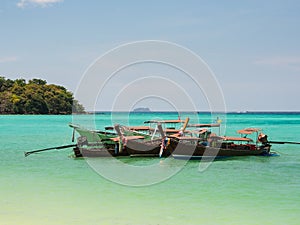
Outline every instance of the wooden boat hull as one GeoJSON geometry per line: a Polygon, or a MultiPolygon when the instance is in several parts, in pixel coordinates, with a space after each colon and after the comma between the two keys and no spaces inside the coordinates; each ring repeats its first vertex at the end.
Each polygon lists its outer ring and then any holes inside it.
{"type": "MultiPolygon", "coordinates": [[[[131,156],[138,157],[136,156],[145,157],[158,157],[160,152],[161,146],[161,140],[148,141],[144,141],[128,140],[127,144],[124,147],[121,152],[117,151],[120,149],[115,150],[114,148],[106,148],[102,145],[103,146],[96,146],[95,144],[91,144],[82,146],[77,146],[77,147],[73,149],[76,157],[106,157],[127,156],[131,156]]],[[[161,157],[165,157],[171,155],[171,151],[164,150],[161,157]]]]}
{"type": "MultiPolygon", "coordinates": [[[[140,141],[136,140],[128,140],[128,141],[125,148],[129,155],[136,156],[140,156],[149,157],[149,156],[153,157],[157,157],[159,156],[161,147],[162,141],[161,139],[154,139],[156,140],[151,140],[147,141],[143,140],[140,141]]],[[[170,149],[164,149],[164,150],[162,153],[162,157],[166,157],[172,154],[171,153],[169,150],[170,149]]]]}
{"type": "Polygon", "coordinates": [[[114,149],[109,149],[102,147],[92,147],[94,148],[86,147],[75,147],[73,150],[76,157],[110,157],[123,156],[127,156],[129,155],[128,152],[127,153],[125,148],[122,152],[119,152],[114,149]]]}
{"type": "Polygon", "coordinates": [[[213,157],[221,157],[240,156],[244,156],[259,155],[268,154],[270,151],[271,145],[262,146],[253,148],[248,150],[247,145],[244,145],[238,146],[235,148],[223,148],[222,146],[218,147],[210,147],[199,144],[194,143],[184,143],[174,140],[176,139],[171,139],[170,143],[171,144],[167,147],[171,149],[172,155],[196,156],[213,157]]]}
{"type": "Polygon", "coordinates": [[[228,158],[228,156],[215,156],[217,157],[211,156],[198,156],[182,155],[172,154],[173,158],[183,160],[205,160],[209,161],[214,160],[220,160],[228,158]]]}
{"type": "MultiPolygon", "coordinates": [[[[174,159],[187,160],[203,160],[210,161],[215,160],[213,161],[227,159],[234,156],[203,156],[188,155],[176,154],[172,154],[172,156],[174,159]]],[[[275,152],[272,152],[268,153],[263,153],[258,156],[262,156],[271,157],[278,156],[280,155],[275,152]]]]}

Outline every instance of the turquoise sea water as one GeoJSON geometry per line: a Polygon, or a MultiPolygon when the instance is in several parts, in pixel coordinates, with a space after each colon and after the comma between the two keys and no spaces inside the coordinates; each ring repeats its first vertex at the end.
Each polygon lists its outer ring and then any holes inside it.
{"type": "MultiPolygon", "coordinates": [[[[270,224],[300,224],[300,145],[273,145],[273,150],[279,153],[278,157],[238,157],[213,162],[204,172],[199,170],[199,161],[189,161],[178,173],[163,181],[149,186],[135,187],[119,184],[106,179],[94,171],[84,159],[76,159],[72,157],[72,149],[49,151],[24,157],[24,151],[62,145],[71,143],[72,130],[67,125],[73,120],[72,116],[0,116],[0,145],[1,149],[0,168],[0,224],[135,224],[270,224]]],[[[300,141],[300,114],[228,114],[227,118],[226,135],[233,135],[235,130],[250,127],[260,127],[268,135],[270,140],[289,141],[300,141]]],[[[122,161],[131,165],[140,166],[152,164],[163,166],[177,165],[177,161],[170,158],[167,165],[165,159],[133,158],[127,158],[122,161]]],[[[135,114],[129,116],[131,125],[140,123],[145,120],[156,118],[177,118],[177,114],[165,113],[135,114]]],[[[98,129],[111,124],[111,114],[106,114],[96,115],[95,121],[98,129]]],[[[210,122],[210,114],[199,114],[200,122],[210,122]]],[[[127,115],[118,114],[113,117],[119,122],[127,121],[127,115]]],[[[75,117],[75,122],[89,121],[89,115],[75,117]]],[[[96,159],[96,163],[107,163],[107,159],[96,159]]]]}

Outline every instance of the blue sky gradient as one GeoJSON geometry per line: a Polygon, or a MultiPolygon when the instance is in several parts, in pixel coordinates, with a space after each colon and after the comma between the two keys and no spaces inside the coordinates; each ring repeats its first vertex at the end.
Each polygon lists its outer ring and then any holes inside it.
{"type": "Polygon", "coordinates": [[[21,77],[28,79],[35,77],[45,79],[50,83],[62,84],[74,92],[85,70],[96,58],[118,45],[133,41],[154,39],[173,42],[186,47],[196,53],[209,65],[222,87],[228,111],[263,110],[300,111],[298,100],[300,93],[299,85],[300,81],[300,1],[294,0],[285,1],[273,0],[258,1],[254,0],[236,1],[109,1],[88,0],[86,1],[72,0],[2,0],[0,4],[0,75],[13,79],[21,77]]]}

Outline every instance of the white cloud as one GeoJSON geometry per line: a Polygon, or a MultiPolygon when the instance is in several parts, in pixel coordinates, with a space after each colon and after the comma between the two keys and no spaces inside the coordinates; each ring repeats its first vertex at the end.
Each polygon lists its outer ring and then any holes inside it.
{"type": "Polygon", "coordinates": [[[17,3],[17,7],[22,8],[24,8],[31,5],[34,6],[44,7],[51,6],[53,4],[58,3],[64,1],[62,0],[21,0],[17,3]]]}
{"type": "Polygon", "coordinates": [[[17,58],[15,57],[0,57],[0,63],[12,62],[17,61],[17,58]]]}

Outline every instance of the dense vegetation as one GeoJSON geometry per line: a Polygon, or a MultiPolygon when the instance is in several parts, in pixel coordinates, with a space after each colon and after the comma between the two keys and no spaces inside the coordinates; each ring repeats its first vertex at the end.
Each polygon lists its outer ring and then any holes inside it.
{"type": "Polygon", "coordinates": [[[84,113],[84,108],[74,98],[72,93],[65,88],[61,86],[52,84],[47,84],[46,80],[36,79],[28,80],[28,84],[25,79],[18,79],[14,80],[8,79],[0,76],[0,114],[71,114],[72,110],[76,113],[84,113]]]}

